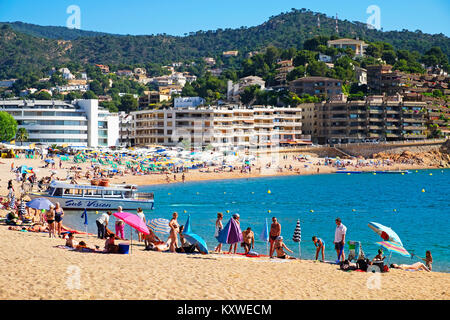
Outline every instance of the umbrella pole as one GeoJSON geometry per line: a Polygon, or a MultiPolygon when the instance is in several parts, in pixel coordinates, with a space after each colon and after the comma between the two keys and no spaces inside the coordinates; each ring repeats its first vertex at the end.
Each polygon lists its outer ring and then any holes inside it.
{"type": "Polygon", "coordinates": [[[391,250],[388,260],[388,266],[390,266],[390,260],[392,255],[392,251],[391,250]]]}
{"type": "Polygon", "coordinates": [[[299,240],[299,259],[301,259],[301,243],[299,240]]]}
{"type": "Polygon", "coordinates": [[[132,229],[130,225],[130,237],[131,241],[130,248],[130,255],[132,252],[132,229]]]}

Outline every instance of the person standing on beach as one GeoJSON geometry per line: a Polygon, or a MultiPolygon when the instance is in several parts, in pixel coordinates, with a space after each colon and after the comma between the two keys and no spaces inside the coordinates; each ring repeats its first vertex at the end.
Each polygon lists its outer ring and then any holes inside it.
{"type": "MultiPolygon", "coordinates": [[[[223,217],[223,213],[219,212],[218,214],[217,212],[217,217],[215,227],[215,233],[214,235],[217,240],[218,240],[220,232],[222,231],[223,227],[223,222],[222,224],[223,217]]],[[[219,252],[220,254],[222,247],[222,243],[219,242],[218,246],[215,248],[215,252],[219,252]]]]}
{"type": "Polygon", "coordinates": [[[60,202],[56,202],[55,207],[55,224],[56,230],[58,234],[58,237],[61,237],[62,226],[62,222],[64,214],[64,212],[59,203],[60,202]]]}
{"type": "Polygon", "coordinates": [[[49,210],[46,211],[46,218],[48,226],[49,233],[49,237],[56,237],[55,234],[55,223],[54,225],[55,217],[55,206],[53,205],[51,205],[49,210]]]}
{"type": "Polygon", "coordinates": [[[184,184],[185,180],[185,175],[183,171],[182,177],[182,181],[184,184]]]}
{"type": "Polygon", "coordinates": [[[270,249],[270,255],[268,256],[272,257],[273,255],[275,242],[278,236],[279,237],[281,234],[281,226],[277,220],[277,218],[275,217],[273,217],[270,231],[269,235],[270,249]]]}
{"type": "MultiPolygon", "coordinates": [[[[138,208],[137,210],[137,214],[141,220],[142,220],[145,225],[146,223],[146,219],[143,211],[142,208],[138,208]]],[[[144,234],[140,232],[136,232],[138,233],[138,238],[139,242],[143,241],[144,239],[144,234]]]]}
{"type": "MultiPolygon", "coordinates": [[[[236,213],[236,214],[233,215],[233,218],[236,222],[239,229],[239,233],[242,233],[240,227],[240,223],[239,218],[240,220],[240,215],[236,213]]],[[[228,253],[231,254],[232,249],[233,251],[233,253],[236,254],[237,248],[237,244],[238,242],[234,243],[233,242],[230,246],[230,248],[228,253]],[[234,246],[234,251],[233,249],[234,246]]]]}
{"type": "MultiPolygon", "coordinates": [[[[125,229],[124,223],[122,220],[118,219],[116,219],[115,225],[115,229],[117,237],[121,239],[124,239],[124,227],[125,229]]],[[[119,205],[117,210],[119,213],[122,212],[122,207],[120,206],[119,205]]]]}
{"type": "Polygon", "coordinates": [[[179,225],[177,221],[178,216],[178,212],[174,212],[172,218],[169,223],[170,231],[169,239],[170,243],[170,244],[169,248],[170,252],[176,252],[176,248],[178,247],[178,241],[179,225]]]}
{"type": "Polygon", "coordinates": [[[341,220],[338,216],[335,221],[336,225],[334,242],[338,260],[340,261],[344,261],[345,259],[344,247],[346,234],[347,230],[346,226],[342,224],[341,220]]]}
{"type": "Polygon", "coordinates": [[[103,213],[101,216],[96,219],[96,222],[98,230],[98,238],[101,239],[105,239],[106,237],[106,229],[108,225],[109,219],[109,218],[112,213],[111,211],[106,212],[108,213],[103,213]]]}

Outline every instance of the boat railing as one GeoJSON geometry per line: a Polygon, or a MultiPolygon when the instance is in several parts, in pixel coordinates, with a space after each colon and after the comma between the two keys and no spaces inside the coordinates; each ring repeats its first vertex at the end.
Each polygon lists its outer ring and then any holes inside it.
{"type": "Polygon", "coordinates": [[[145,193],[142,192],[134,194],[136,195],[135,198],[138,199],[149,200],[153,200],[154,198],[154,194],[152,193],[145,193]]]}

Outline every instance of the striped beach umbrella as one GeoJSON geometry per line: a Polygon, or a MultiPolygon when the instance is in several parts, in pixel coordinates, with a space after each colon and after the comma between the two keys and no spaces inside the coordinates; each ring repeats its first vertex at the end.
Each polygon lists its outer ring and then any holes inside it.
{"type": "Polygon", "coordinates": [[[148,222],[148,226],[156,233],[164,234],[168,234],[170,233],[169,220],[161,218],[154,218],[156,219],[152,219],[148,222]]]}
{"type": "Polygon", "coordinates": [[[410,257],[411,256],[409,252],[402,246],[399,244],[395,242],[389,241],[383,241],[379,242],[375,242],[385,248],[391,252],[394,252],[406,257],[410,257]]]}
{"type": "Polygon", "coordinates": [[[295,228],[293,237],[292,239],[294,242],[298,242],[299,246],[299,259],[301,256],[301,232],[300,221],[298,218],[297,223],[296,228],[295,228]]]}

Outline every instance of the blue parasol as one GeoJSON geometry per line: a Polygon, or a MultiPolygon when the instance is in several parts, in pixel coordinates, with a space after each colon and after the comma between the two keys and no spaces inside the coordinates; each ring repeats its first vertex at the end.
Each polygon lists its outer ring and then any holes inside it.
{"type": "Polygon", "coordinates": [[[156,233],[164,234],[168,234],[170,233],[169,220],[161,218],[157,218],[153,219],[148,222],[148,226],[156,233]]]}
{"type": "Polygon", "coordinates": [[[194,245],[197,245],[198,249],[203,253],[207,254],[209,253],[206,242],[199,236],[197,234],[193,233],[190,224],[190,215],[188,215],[188,218],[184,227],[183,232],[184,237],[191,243],[194,245]]]}
{"type": "Polygon", "coordinates": [[[46,209],[44,210],[49,210],[51,205],[53,205],[53,203],[47,199],[45,198],[36,198],[26,203],[26,206],[35,209],[39,210],[46,209]]]}

